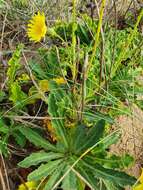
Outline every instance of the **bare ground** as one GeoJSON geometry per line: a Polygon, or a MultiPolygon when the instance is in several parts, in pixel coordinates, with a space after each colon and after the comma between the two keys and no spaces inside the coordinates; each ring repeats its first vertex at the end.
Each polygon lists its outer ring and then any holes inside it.
{"type": "Polygon", "coordinates": [[[117,123],[119,127],[120,127],[122,131],[122,135],[120,141],[116,144],[111,146],[111,152],[113,152],[119,155],[126,153],[127,153],[133,156],[135,160],[134,165],[129,169],[127,169],[127,172],[132,175],[138,178],[139,177],[141,172],[141,168],[143,164],[143,111],[138,108],[138,107],[134,105],[132,109],[133,115],[133,117],[132,118],[127,116],[121,116],[117,119],[117,123]]]}

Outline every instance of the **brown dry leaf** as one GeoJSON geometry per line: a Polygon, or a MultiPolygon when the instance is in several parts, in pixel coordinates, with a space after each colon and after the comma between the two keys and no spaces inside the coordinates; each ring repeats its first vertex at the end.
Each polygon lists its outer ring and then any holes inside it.
{"type": "Polygon", "coordinates": [[[50,136],[53,142],[55,142],[57,140],[54,129],[52,126],[51,120],[47,119],[45,119],[44,122],[44,124],[46,128],[50,134],[50,136]]]}

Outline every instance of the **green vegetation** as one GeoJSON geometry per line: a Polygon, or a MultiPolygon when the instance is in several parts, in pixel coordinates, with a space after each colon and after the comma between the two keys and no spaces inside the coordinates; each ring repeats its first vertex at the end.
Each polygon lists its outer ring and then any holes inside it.
{"type": "MultiPolygon", "coordinates": [[[[32,42],[28,45],[22,41],[17,46],[11,57],[8,61],[5,86],[0,92],[1,113],[0,122],[0,152],[7,160],[13,153],[10,144],[19,149],[29,150],[29,146],[31,151],[22,158],[17,157],[17,167],[22,168],[31,168],[26,180],[38,182],[37,190],[53,190],[59,187],[64,190],[83,190],[87,187],[96,190],[121,190],[128,186],[132,187],[136,182],[136,178],[129,175],[123,171],[134,164],[134,158],[127,154],[119,156],[110,152],[110,146],[118,141],[122,132],[117,126],[113,132],[110,127],[116,125],[116,118],[120,115],[132,116],[132,107],[134,103],[143,110],[143,99],[141,98],[143,91],[142,84],[138,81],[140,75],[141,77],[143,72],[142,42],[142,35],[139,28],[143,14],[143,10],[140,10],[134,24],[123,29],[119,29],[104,20],[105,1],[103,0],[100,7],[98,20],[92,18],[88,14],[77,12],[77,7],[76,0],[73,0],[72,9],[71,20],[57,20],[48,27],[46,36],[41,46],[38,47],[32,42]],[[30,46],[34,46],[34,55],[30,50],[30,46]],[[9,106],[2,106],[6,102],[9,106]],[[27,56],[30,51],[32,56],[27,56]],[[43,126],[46,122],[46,128],[43,126]]],[[[29,3],[27,0],[20,1],[15,0],[11,2],[15,8],[27,10],[29,3]]],[[[6,7],[6,2],[0,1],[0,7],[6,7]]],[[[11,19],[12,10],[8,15],[11,19]]]]}

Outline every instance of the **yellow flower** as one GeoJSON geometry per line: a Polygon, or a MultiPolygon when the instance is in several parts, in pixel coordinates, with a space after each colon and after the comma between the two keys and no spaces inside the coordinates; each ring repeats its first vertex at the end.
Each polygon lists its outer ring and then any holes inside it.
{"type": "Polygon", "coordinates": [[[141,184],[137,185],[132,189],[135,190],[143,190],[143,169],[142,167],[142,172],[139,178],[137,179],[139,180],[141,184]]]}
{"type": "Polygon", "coordinates": [[[132,189],[135,190],[143,190],[143,184],[140,184],[136,186],[132,189]]]}
{"type": "Polygon", "coordinates": [[[30,79],[30,77],[26,74],[23,73],[18,79],[18,81],[29,81],[30,79]]]}
{"type": "Polygon", "coordinates": [[[66,82],[64,78],[60,77],[61,78],[54,78],[53,80],[58,84],[65,84],[66,82]]]}
{"type": "MultiPolygon", "coordinates": [[[[39,83],[40,90],[43,92],[48,92],[49,90],[49,81],[47,80],[40,80],[39,83]]],[[[55,78],[51,80],[53,80],[58,84],[65,84],[66,82],[64,78],[60,77],[61,78],[55,78]]]]}
{"type": "Polygon", "coordinates": [[[36,189],[38,185],[38,183],[34,181],[31,181],[27,182],[24,184],[19,185],[18,190],[36,190],[36,189]]]}
{"type": "Polygon", "coordinates": [[[40,90],[43,92],[48,92],[49,90],[49,81],[47,80],[40,80],[39,83],[40,90]]]}
{"type": "Polygon", "coordinates": [[[39,13],[35,14],[29,22],[27,30],[27,32],[29,39],[33,41],[38,42],[43,38],[45,37],[47,31],[47,27],[45,23],[45,17],[44,13],[37,12],[39,13]]]}
{"type": "Polygon", "coordinates": [[[143,183],[143,170],[142,168],[142,172],[140,177],[139,178],[140,183],[143,183]]]}

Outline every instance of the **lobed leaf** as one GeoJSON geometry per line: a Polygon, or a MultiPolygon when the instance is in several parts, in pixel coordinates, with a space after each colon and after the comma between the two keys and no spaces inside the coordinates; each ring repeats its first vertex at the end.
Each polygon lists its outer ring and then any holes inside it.
{"type": "Polygon", "coordinates": [[[8,62],[9,67],[7,73],[7,75],[9,79],[8,81],[9,85],[12,85],[13,81],[14,82],[17,70],[18,69],[21,67],[20,63],[21,53],[23,48],[23,44],[19,44],[12,56],[12,57],[8,62]]]}
{"type": "Polygon", "coordinates": [[[33,165],[36,165],[42,162],[48,162],[55,159],[59,159],[59,158],[63,157],[63,154],[51,152],[46,153],[48,152],[40,151],[42,152],[33,153],[29,156],[24,159],[23,161],[19,162],[18,166],[19,165],[21,167],[27,168],[33,165]]]}
{"type": "Polygon", "coordinates": [[[98,164],[96,164],[92,165],[92,163],[82,162],[85,167],[86,170],[88,170],[88,172],[92,172],[96,178],[100,178],[104,180],[110,180],[108,181],[115,183],[113,184],[118,185],[122,187],[129,185],[133,185],[136,181],[136,179],[134,177],[130,176],[127,174],[126,173],[111,169],[109,169],[105,168],[98,164]]]}
{"type": "Polygon", "coordinates": [[[35,131],[28,127],[27,128],[25,127],[20,127],[18,130],[32,143],[37,146],[40,147],[44,148],[45,150],[49,150],[56,151],[56,149],[54,145],[53,145],[43,138],[35,131]]]}
{"type": "Polygon", "coordinates": [[[40,165],[40,167],[32,172],[28,175],[28,179],[29,181],[34,180],[41,180],[43,178],[48,176],[53,173],[55,169],[57,169],[62,162],[64,160],[60,159],[59,160],[51,161],[50,161],[46,164],[44,164],[40,165]]]}

